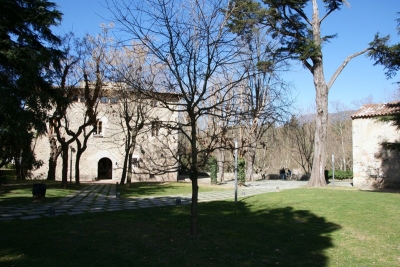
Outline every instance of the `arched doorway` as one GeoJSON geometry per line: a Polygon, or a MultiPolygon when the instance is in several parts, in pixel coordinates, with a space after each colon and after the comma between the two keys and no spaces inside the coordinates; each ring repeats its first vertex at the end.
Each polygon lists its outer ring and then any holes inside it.
{"type": "Polygon", "coordinates": [[[98,179],[112,179],[112,161],[108,158],[101,158],[98,163],[98,179]]]}

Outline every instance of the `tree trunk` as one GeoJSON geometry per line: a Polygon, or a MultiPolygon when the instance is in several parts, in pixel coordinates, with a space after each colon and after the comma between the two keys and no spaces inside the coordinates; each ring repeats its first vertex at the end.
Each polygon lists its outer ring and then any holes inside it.
{"type": "Polygon", "coordinates": [[[62,145],[62,161],[63,165],[62,170],[62,179],[61,188],[66,189],[67,189],[68,185],[68,159],[69,147],[67,143],[63,144],[62,145]]]}
{"type": "Polygon", "coordinates": [[[254,181],[253,170],[254,163],[255,159],[255,148],[251,146],[247,151],[246,156],[246,181],[254,181]]]}
{"type": "Polygon", "coordinates": [[[56,176],[57,159],[59,155],[59,151],[57,147],[57,142],[55,138],[53,137],[51,138],[49,138],[50,147],[49,166],[47,178],[47,180],[55,180],[56,176]]]}
{"type": "Polygon", "coordinates": [[[191,161],[190,176],[192,184],[192,188],[191,211],[191,237],[197,237],[198,233],[198,173],[197,158],[198,154],[197,147],[197,136],[196,127],[197,129],[196,121],[192,115],[191,118],[191,149],[192,147],[191,154],[191,161]]]}
{"type": "Polygon", "coordinates": [[[319,63],[315,63],[316,65],[314,76],[314,82],[316,90],[316,104],[317,108],[316,121],[316,127],[314,145],[314,155],[311,176],[307,186],[316,187],[320,187],[326,185],[324,174],[326,161],[326,148],[327,134],[328,112],[328,88],[325,82],[324,77],[322,65],[322,58],[319,63]]]}
{"type": "Polygon", "coordinates": [[[75,182],[78,186],[80,183],[80,159],[83,153],[84,152],[80,150],[82,149],[77,150],[76,154],[75,167],[75,182]]]}
{"type": "Polygon", "coordinates": [[[17,180],[25,180],[25,176],[23,172],[22,162],[22,158],[21,153],[20,151],[15,158],[16,158],[15,163],[15,168],[16,172],[17,180]]]}
{"type": "Polygon", "coordinates": [[[125,183],[126,178],[127,174],[128,162],[128,154],[126,153],[124,158],[123,167],[120,183],[122,185],[126,184],[125,183]]]}
{"type": "Polygon", "coordinates": [[[47,179],[48,180],[54,181],[55,179],[56,173],[56,169],[57,165],[56,161],[53,161],[53,160],[50,156],[49,161],[49,165],[47,179]]]}
{"type": "Polygon", "coordinates": [[[198,172],[196,167],[195,167],[190,171],[190,176],[192,184],[192,189],[191,210],[191,236],[193,237],[197,237],[198,233],[198,188],[199,190],[198,183],[198,172]]]}
{"type": "Polygon", "coordinates": [[[218,158],[218,181],[219,183],[223,183],[224,181],[224,172],[225,154],[225,149],[221,149],[223,148],[219,149],[218,158]]]}
{"type": "Polygon", "coordinates": [[[342,151],[342,155],[343,169],[341,170],[346,171],[346,160],[345,147],[343,134],[341,131],[341,137],[342,151]]]}
{"type": "MultiPolygon", "coordinates": [[[[323,68],[323,62],[322,51],[319,51],[320,54],[312,58],[313,64],[313,70],[312,68],[314,82],[314,86],[316,90],[316,106],[317,110],[316,119],[316,124],[314,146],[314,155],[311,176],[308,185],[312,187],[318,187],[325,186],[326,182],[324,173],[326,160],[325,156],[326,148],[327,133],[328,111],[328,92],[329,88],[326,83],[323,68]]],[[[314,44],[322,50],[320,29],[320,21],[317,0],[312,0],[313,12],[313,22],[312,20],[313,38],[314,44]]]]}
{"type": "Polygon", "coordinates": [[[132,153],[129,153],[128,158],[128,169],[127,176],[126,187],[129,188],[131,184],[132,172],[132,153]]]}

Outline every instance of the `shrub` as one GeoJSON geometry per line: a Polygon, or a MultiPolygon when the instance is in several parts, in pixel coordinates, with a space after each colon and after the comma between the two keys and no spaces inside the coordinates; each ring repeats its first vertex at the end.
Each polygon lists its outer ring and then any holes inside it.
{"type": "Polygon", "coordinates": [[[215,157],[211,157],[208,162],[208,168],[210,172],[211,183],[213,184],[217,184],[217,176],[218,168],[217,159],[215,157]]]}
{"type": "MultiPolygon", "coordinates": [[[[353,172],[351,171],[347,171],[335,170],[334,174],[334,178],[339,180],[348,179],[352,179],[353,177],[353,172]]],[[[332,170],[329,170],[328,174],[328,178],[331,179],[333,178],[332,174],[332,170]]]]}
{"type": "Polygon", "coordinates": [[[245,181],[246,177],[245,172],[245,160],[242,158],[241,157],[238,161],[238,184],[241,185],[245,185],[245,181]]]}

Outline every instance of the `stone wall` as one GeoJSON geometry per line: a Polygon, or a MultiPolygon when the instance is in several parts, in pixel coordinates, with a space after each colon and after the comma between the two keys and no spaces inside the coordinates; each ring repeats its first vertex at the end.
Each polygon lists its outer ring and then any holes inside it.
{"type": "Polygon", "coordinates": [[[353,146],[353,180],[354,186],[361,187],[384,188],[400,188],[400,177],[399,179],[400,168],[399,164],[400,156],[397,152],[392,152],[382,148],[381,143],[386,141],[391,142],[399,141],[399,133],[396,128],[388,123],[383,123],[378,121],[374,118],[358,118],[353,120],[352,124],[353,146]]]}

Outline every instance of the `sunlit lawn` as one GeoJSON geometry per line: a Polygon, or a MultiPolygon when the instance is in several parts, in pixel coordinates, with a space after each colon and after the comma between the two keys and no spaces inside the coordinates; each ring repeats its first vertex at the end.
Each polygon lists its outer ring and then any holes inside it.
{"type": "Polygon", "coordinates": [[[265,194],[238,199],[238,204],[231,201],[223,201],[208,203],[199,203],[199,235],[197,239],[190,238],[190,205],[183,205],[132,210],[37,219],[26,221],[0,221],[0,266],[278,266],[400,266],[400,194],[326,188],[322,189],[303,188],[265,194]]]}
{"type": "MultiPolygon", "coordinates": [[[[175,195],[190,195],[192,191],[191,183],[185,182],[139,182],[137,183],[132,183],[130,187],[128,188],[122,185],[120,186],[121,196],[128,198],[131,197],[156,196],[175,195]]],[[[226,186],[206,184],[199,184],[199,192],[221,191],[226,190],[232,190],[232,188],[226,186]]]]}

